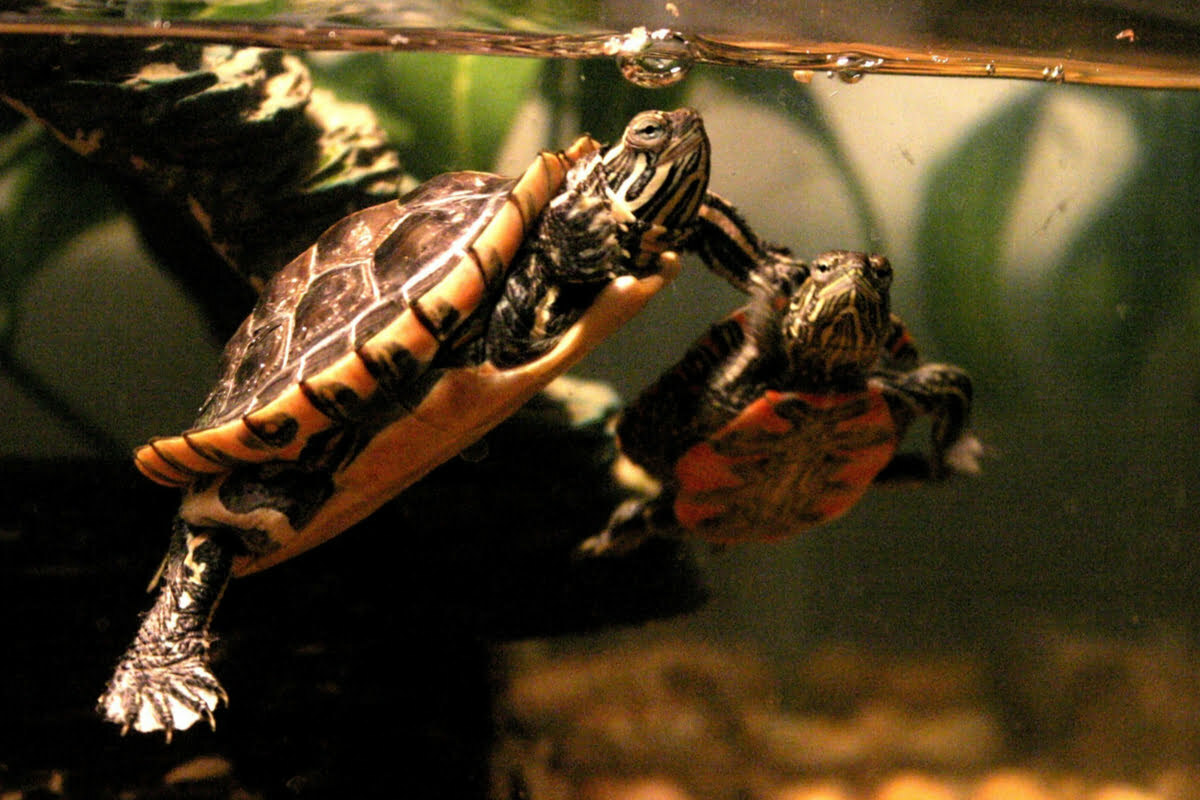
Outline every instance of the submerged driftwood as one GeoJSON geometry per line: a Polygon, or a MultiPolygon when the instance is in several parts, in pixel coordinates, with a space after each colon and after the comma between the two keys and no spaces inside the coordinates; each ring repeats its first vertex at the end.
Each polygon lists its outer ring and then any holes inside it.
{"type": "MultiPolygon", "coordinates": [[[[8,655],[0,688],[0,793],[22,789],[68,797],[186,796],[171,776],[181,764],[233,764],[239,785],[286,796],[478,796],[484,789],[491,736],[490,643],[515,637],[571,633],[679,613],[704,599],[697,571],[682,544],[658,541],[627,558],[580,560],[573,555],[577,543],[598,531],[623,493],[609,475],[615,448],[604,421],[612,400],[604,394],[588,413],[573,414],[563,400],[542,396],[464,455],[443,466],[363,523],[310,554],[232,586],[218,613],[216,666],[235,703],[219,715],[220,733],[193,728],[165,749],[158,737],[121,737],[94,712],[95,699],[149,599],[141,590],[161,559],[178,495],[147,483],[125,461],[0,462],[0,638],[8,655]]],[[[124,189],[148,239],[226,333],[249,310],[254,290],[333,222],[351,211],[396,197],[404,181],[398,160],[369,112],[313,90],[301,62],[278,52],[174,42],[158,44],[95,39],[0,37],[0,99],[36,121],[124,189]]],[[[194,796],[248,796],[234,788],[194,796]]]]}
{"type": "Polygon", "coordinates": [[[348,213],[395,198],[411,181],[403,173],[398,156],[369,107],[343,102],[331,93],[314,88],[308,70],[297,57],[275,50],[209,45],[176,40],[154,43],[94,37],[0,36],[0,100],[44,126],[103,176],[118,184],[138,220],[143,237],[157,250],[165,267],[178,276],[228,333],[249,308],[255,289],[310,244],[321,231],[348,213]]]}
{"type": "Polygon", "coordinates": [[[493,735],[490,644],[518,637],[563,634],[637,622],[694,608],[705,595],[695,565],[679,543],[657,542],[624,559],[579,560],[573,554],[574,545],[601,526],[622,491],[608,478],[613,445],[599,417],[579,425],[558,403],[541,398],[468,454],[445,465],[368,520],[317,550],[253,577],[234,581],[217,613],[217,668],[234,701],[219,712],[217,733],[194,727],[165,747],[160,737],[131,735],[123,739],[92,710],[109,671],[149,601],[142,589],[162,556],[177,495],[143,480],[128,464],[104,462],[0,463],[0,637],[6,652],[0,698],[6,724],[0,727],[0,790],[37,785],[52,774],[66,797],[149,796],[256,796],[241,793],[163,793],[163,776],[203,755],[233,766],[238,785],[267,796],[390,796],[420,786],[439,786],[433,797],[482,796],[493,735]]]}

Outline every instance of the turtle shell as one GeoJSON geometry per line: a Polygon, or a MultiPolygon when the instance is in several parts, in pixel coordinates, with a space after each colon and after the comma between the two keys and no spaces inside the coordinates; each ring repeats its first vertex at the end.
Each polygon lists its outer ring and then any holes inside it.
{"type": "Polygon", "coordinates": [[[692,533],[714,542],[782,539],[842,515],[855,504],[894,455],[902,432],[878,383],[869,380],[861,391],[786,391],[762,387],[737,400],[736,412],[708,422],[703,414],[705,388],[747,339],[748,311],[742,308],[711,328],[677,365],[647,389],[617,427],[623,451],[649,472],[672,487],[674,519],[692,533]]]}
{"type": "Polygon", "coordinates": [[[674,465],[678,490],[674,502],[675,517],[683,526],[701,537],[720,542],[781,539],[841,516],[856,503],[897,451],[899,432],[886,399],[878,389],[869,388],[864,392],[821,394],[769,390],[745,407],[734,419],[705,440],[689,448],[674,465]]]}
{"type": "Polygon", "coordinates": [[[585,135],[562,153],[542,153],[518,179],[476,172],[445,173],[423,184],[401,199],[354,213],[337,223],[271,280],[253,311],[226,346],[217,383],[201,409],[193,428],[176,436],[153,439],[135,452],[135,464],[145,475],[162,484],[185,487],[203,475],[223,473],[237,464],[296,459],[312,435],[354,417],[381,389],[400,404],[445,342],[467,334],[462,327],[505,279],[509,267],[531,225],[561,187],[567,171],[576,162],[599,150],[599,144],[585,135]]]}

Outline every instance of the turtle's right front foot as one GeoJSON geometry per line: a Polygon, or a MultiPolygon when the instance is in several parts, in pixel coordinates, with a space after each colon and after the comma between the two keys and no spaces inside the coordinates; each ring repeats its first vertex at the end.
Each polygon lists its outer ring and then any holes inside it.
{"type": "Polygon", "coordinates": [[[208,665],[208,641],[203,638],[189,639],[173,643],[169,650],[160,651],[150,647],[139,638],[120,661],[97,708],[108,720],[121,726],[123,735],[131,729],[141,732],[164,731],[168,742],[174,731],[187,729],[200,719],[204,719],[215,728],[214,712],[220,703],[228,703],[227,695],[208,665]]]}

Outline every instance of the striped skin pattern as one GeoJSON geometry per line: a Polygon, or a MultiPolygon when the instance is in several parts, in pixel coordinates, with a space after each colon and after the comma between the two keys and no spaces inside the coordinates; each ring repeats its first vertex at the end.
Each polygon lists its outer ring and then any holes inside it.
{"type": "MultiPolygon", "coordinates": [[[[543,154],[516,180],[478,173],[455,173],[437,177],[400,200],[347,216],[268,284],[258,305],[227,346],[220,378],[190,432],[154,440],[136,452],[136,464],[150,478],[184,490],[156,600],[98,703],[103,716],[127,730],[172,732],[208,720],[226,696],[208,664],[211,616],[230,577],[263,569],[336,536],[486,433],[636,314],[678,272],[679,260],[672,249],[688,242],[708,184],[708,143],[698,114],[685,108],[674,112],[645,112],[632,119],[621,142],[605,150],[585,136],[563,153],[543,154]]],[[[750,271],[758,259],[785,257],[766,250],[743,253],[730,270],[750,271]]]]}
{"type": "Polygon", "coordinates": [[[844,251],[833,251],[759,281],[750,304],[718,323],[626,410],[616,428],[623,454],[656,481],[662,490],[656,497],[626,502],[614,514],[606,530],[582,545],[586,553],[622,552],[650,536],[686,533],[713,542],[769,541],[789,537],[846,514],[875,481],[896,478],[939,479],[953,472],[978,472],[979,443],[966,432],[972,398],[971,380],[959,367],[920,363],[916,346],[903,322],[888,308],[892,268],[884,257],[844,251]],[[898,445],[911,424],[922,415],[932,419],[930,454],[914,458],[896,459],[898,445]]]}

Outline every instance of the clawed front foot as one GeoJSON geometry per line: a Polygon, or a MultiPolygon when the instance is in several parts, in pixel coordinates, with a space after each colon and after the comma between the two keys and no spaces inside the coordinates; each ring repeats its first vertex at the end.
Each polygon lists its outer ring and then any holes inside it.
{"type": "Polygon", "coordinates": [[[973,476],[982,473],[981,459],[985,453],[985,447],[975,435],[968,434],[961,437],[943,453],[930,456],[922,453],[908,452],[897,454],[875,478],[874,482],[879,485],[896,486],[947,480],[957,476],[973,476]]]}
{"type": "Polygon", "coordinates": [[[169,742],[174,731],[187,729],[202,718],[215,728],[214,712],[220,703],[228,703],[228,697],[208,665],[209,642],[203,638],[193,638],[174,643],[166,652],[149,647],[142,641],[136,642],[119,663],[105,693],[99,699],[98,709],[108,720],[121,726],[123,735],[131,729],[141,732],[163,731],[169,742]]]}

